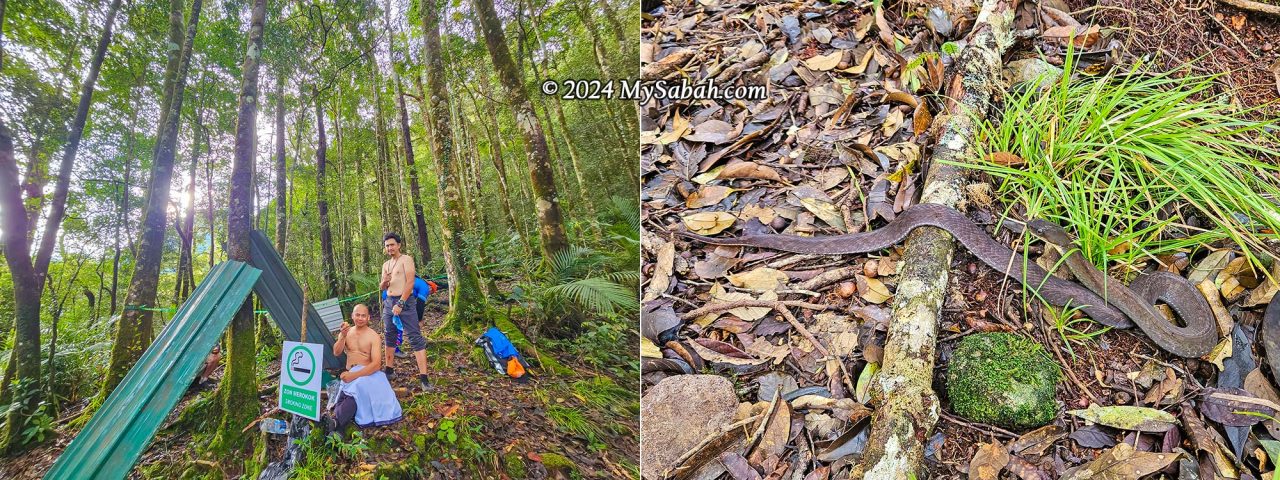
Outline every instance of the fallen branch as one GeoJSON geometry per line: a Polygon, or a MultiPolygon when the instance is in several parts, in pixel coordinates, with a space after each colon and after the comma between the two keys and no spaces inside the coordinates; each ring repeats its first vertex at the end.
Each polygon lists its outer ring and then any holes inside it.
{"type": "Polygon", "coordinates": [[[1237,8],[1254,12],[1272,15],[1280,15],[1280,6],[1248,0],[1220,0],[1221,2],[1237,8]]]}
{"type": "Polygon", "coordinates": [[[255,419],[243,428],[241,432],[242,434],[246,432],[256,424],[270,416],[280,412],[280,409],[277,407],[269,410],[265,413],[255,419]]]}
{"type": "MultiPolygon", "coordinates": [[[[908,235],[884,350],[882,371],[872,380],[871,403],[876,406],[866,451],[849,476],[853,478],[892,479],[924,478],[926,474],[921,468],[924,452],[923,440],[928,438],[940,415],[939,400],[932,387],[938,320],[946,292],[954,244],[951,234],[937,228],[922,226],[908,235]]],[[[1014,10],[1010,3],[1002,0],[985,0],[964,49],[956,59],[945,112],[936,120],[942,125],[930,159],[921,202],[957,206],[963,198],[963,170],[946,162],[964,162],[976,158],[977,122],[989,111],[991,99],[1003,89],[1001,77],[1002,55],[1014,42],[1013,22],[1014,10]]]]}
{"type": "Polygon", "coordinates": [[[823,311],[829,308],[827,305],[817,304],[807,302],[797,301],[755,300],[741,300],[721,303],[716,303],[699,308],[686,313],[680,317],[684,320],[689,320],[697,318],[707,314],[721,312],[743,307],[766,307],[773,308],[778,304],[784,305],[790,307],[798,307],[815,310],[823,311]]]}

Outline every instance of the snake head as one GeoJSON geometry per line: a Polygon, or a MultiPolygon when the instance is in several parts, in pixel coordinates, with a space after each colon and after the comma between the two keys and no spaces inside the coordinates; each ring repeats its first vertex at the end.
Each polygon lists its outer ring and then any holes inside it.
{"type": "Polygon", "coordinates": [[[1044,240],[1049,243],[1065,248],[1069,248],[1073,242],[1066,230],[1056,224],[1040,219],[1032,219],[1026,223],[1026,227],[1034,235],[1044,240]]]}

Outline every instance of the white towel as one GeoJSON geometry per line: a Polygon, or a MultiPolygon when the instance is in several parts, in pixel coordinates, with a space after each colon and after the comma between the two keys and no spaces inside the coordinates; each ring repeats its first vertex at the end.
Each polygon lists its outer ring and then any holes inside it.
{"type": "MultiPolygon", "coordinates": [[[[356,401],[357,407],[354,421],[360,427],[384,426],[400,421],[402,417],[402,410],[397,398],[384,372],[378,371],[372,374],[360,377],[351,382],[342,382],[340,391],[353,397],[356,401]]],[[[364,365],[356,365],[350,371],[358,372],[364,365]]]]}

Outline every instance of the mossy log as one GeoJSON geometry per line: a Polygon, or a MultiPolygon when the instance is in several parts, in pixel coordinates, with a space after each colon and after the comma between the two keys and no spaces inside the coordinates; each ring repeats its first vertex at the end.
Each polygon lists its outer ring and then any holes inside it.
{"type": "MultiPolygon", "coordinates": [[[[924,452],[924,443],[937,421],[940,407],[937,395],[931,388],[938,321],[946,291],[954,245],[952,236],[943,230],[924,226],[907,237],[900,275],[884,352],[883,367],[872,384],[872,402],[875,407],[868,447],[849,478],[902,479],[925,477],[920,470],[924,452]]],[[[970,35],[968,45],[957,57],[951,83],[945,94],[949,99],[946,111],[937,120],[940,124],[938,139],[931,155],[921,201],[957,207],[963,199],[964,170],[944,163],[969,161],[977,155],[975,147],[978,117],[987,114],[990,102],[1001,88],[1002,55],[1014,42],[1012,4],[1003,0],[985,0],[970,35]]]]}

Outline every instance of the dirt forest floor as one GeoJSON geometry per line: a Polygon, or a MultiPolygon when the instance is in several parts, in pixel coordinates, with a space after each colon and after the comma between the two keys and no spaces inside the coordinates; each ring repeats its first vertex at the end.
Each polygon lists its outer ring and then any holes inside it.
{"type": "MultiPolygon", "coordinates": [[[[903,259],[901,247],[867,255],[826,256],[784,253],[766,249],[709,245],[675,235],[678,230],[719,237],[772,233],[820,236],[871,230],[916,201],[923,187],[922,163],[936,142],[942,90],[952,81],[950,65],[928,55],[965,36],[974,18],[957,22],[920,4],[886,0],[879,16],[872,2],[678,0],[646,15],[642,27],[642,74],[648,79],[715,79],[719,84],[770,85],[768,98],[725,101],[653,101],[642,112],[644,328],[643,475],[653,480],[672,467],[693,468],[695,478],[837,478],[865,451],[871,405],[865,389],[884,355],[885,333],[903,259]],[[705,314],[694,310],[721,302],[786,301],[786,306],[746,306],[705,314]],[[743,433],[738,436],[714,433],[730,423],[743,433]],[[701,428],[681,429],[692,417],[701,428]],[[773,400],[791,391],[782,408],[773,400]]],[[[924,467],[932,478],[1269,478],[1275,466],[1270,438],[1280,438],[1276,422],[1224,417],[1207,395],[1228,390],[1246,398],[1280,401],[1259,333],[1263,309],[1276,288],[1257,280],[1222,301],[1234,322],[1226,326],[1237,353],[1211,360],[1179,358],[1156,347],[1141,330],[1106,329],[1085,319],[1059,326],[1037,303],[1025,302],[1020,287],[957,246],[940,321],[933,384],[942,402],[940,418],[925,443],[924,467]],[[958,342],[976,332],[1015,332],[1041,345],[1066,374],[1056,388],[1056,415],[1044,428],[1009,430],[956,416],[946,392],[946,371],[958,342]],[[1095,405],[1140,407],[1163,414],[1178,428],[1139,429],[1092,423],[1066,412],[1095,405]]],[[[1079,68],[1087,76],[1144,62],[1159,69],[1221,75],[1210,91],[1246,111],[1244,118],[1274,118],[1280,109],[1280,17],[1245,11],[1214,0],[1049,0],[1021,3],[1016,28],[1035,32],[1012,48],[1004,61],[1038,57],[1061,67],[1066,49],[1061,27],[1074,23],[1085,38],[1079,68]]],[[[1006,208],[985,187],[969,191],[968,217],[991,232],[1006,208]]],[[[1202,248],[1178,258],[1172,270],[1182,275],[1220,260],[1202,248]]],[[[1000,228],[995,240],[1013,246],[1020,237],[1000,228]]],[[[970,183],[990,181],[976,174],[970,183]]]]}
{"type": "MultiPolygon", "coordinates": [[[[610,378],[574,362],[565,362],[573,373],[541,376],[524,385],[498,375],[485,361],[479,349],[455,340],[429,340],[428,358],[434,389],[424,394],[418,387],[412,357],[399,358],[392,382],[404,412],[404,420],[393,425],[360,430],[352,427],[343,442],[327,441],[318,434],[303,441],[307,456],[289,478],[405,478],[455,479],[634,478],[639,449],[634,387],[621,387],[610,378]]],[[[130,479],[206,478],[237,478],[242,466],[196,457],[190,427],[201,420],[183,410],[212,397],[221,368],[206,388],[184,397],[138,462],[130,479]]],[[[0,478],[40,478],[70,441],[72,435],[62,434],[53,442],[5,462],[0,478]]],[[[266,448],[252,454],[259,465],[284,458],[284,435],[271,435],[266,448]]],[[[448,306],[433,302],[427,307],[426,332],[437,328],[448,306]]],[[[262,406],[276,404],[275,378],[263,381],[262,406]]],[[[268,364],[267,371],[278,371],[278,359],[268,364]]]]}

